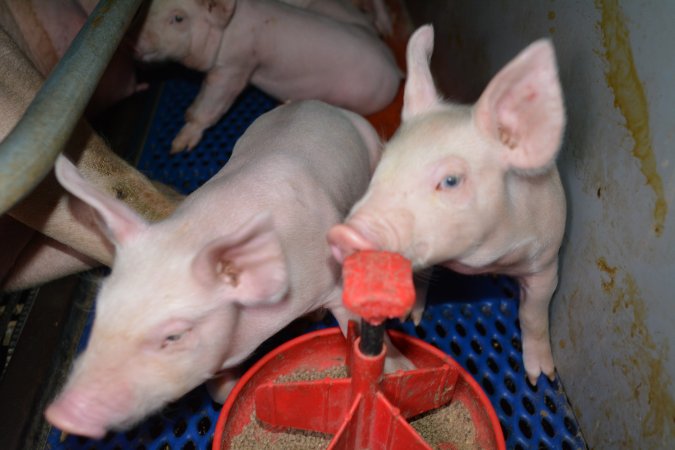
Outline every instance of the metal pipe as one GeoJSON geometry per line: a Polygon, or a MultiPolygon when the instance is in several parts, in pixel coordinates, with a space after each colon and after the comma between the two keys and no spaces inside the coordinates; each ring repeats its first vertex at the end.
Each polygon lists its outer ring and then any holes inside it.
{"type": "Polygon", "coordinates": [[[21,119],[0,145],[0,213],[4,213],[33,189],[50,171],[57,156],[71,135],[112,56],[143,0],[101,0],[93,11],[65,54],[41,88],[21,119]]]}

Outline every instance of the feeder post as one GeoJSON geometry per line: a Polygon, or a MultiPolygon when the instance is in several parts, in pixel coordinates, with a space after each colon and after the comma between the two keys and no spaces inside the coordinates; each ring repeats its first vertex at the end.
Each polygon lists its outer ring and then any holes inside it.
{"type": "Polygon", "coordinates": [[[371,356],[376,356],[380,354],[383,348],[384,328],[384,324],[373,325],[362,319],[361,324],[361,336],[359,348],[364,355],[371,356]]]}

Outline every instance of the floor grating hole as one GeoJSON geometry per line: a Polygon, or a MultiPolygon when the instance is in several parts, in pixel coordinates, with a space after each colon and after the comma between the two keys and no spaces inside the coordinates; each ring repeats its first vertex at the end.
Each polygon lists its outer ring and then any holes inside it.
{"type": "Polygon", "coordinates": [[[555,431],[551,423],[547,418],[543,417],[541,420],[542,427],[544,431],[548,437],[553,438],[555,435],[555,431]]]}
{"type": "Polygon", "coordinates": [[[482,354],[482,348],[479,342],[475,339],[473,339],[470,344],[471,348],[479,355],[482,354]]]}
{"type": "Polygon", "coordinates": [[[490,396],[494,395],[495,391],[494,387],[490,380],[487,378],[483,378],[482,383],[482,385],[488,395],[490,396]]]}
{"type": "Polygon", "coordinates": [[[522,353],[522,346],[521,341],[518,337],[514,337],[511,339],[511,343],[514,348],[520,353],[522,353]]]}
{"type": "Polygon", "coordinates": [[[527,439],[531,439],[532,437],[532,429],[528,420],[524,418],[521,418],[518,423],[518,425],[520,430],[527,439]]]}
{"type": "Polygon", "coordinates": [[[467,331],[464,326],[460,323],[458,323],[455,325],[455,329],[460,336],[462,337],[466,337],[467,333],[467,331]]]}
{"type": "Polygon", "coordinates": [[[487,361],[487,365],[491,372],[495,374],[497,374],[499,371],[499,367],[498,365],[492,357],[488,357],[487,361]]]}
{"type": "Polygon", "coordinates": [[[522,403],[525,409],[528,413],[528,414],[532,415],[535,413],[535,409],[534,405],[531,400],[527,397],[523,397],[522,399],[522,403]]]}
{"type": "Polygon", "coordinates": [[[503,335],[506,334],[506,328],[504,324],[500,321],[498,320],[496,321],[495,322],[495,326],[498,332],[503,335]]]}
{"type": "Polygon", "coordinates": [[[417,335],[420,339],[425,339],[427,333],[423,326],[419,325],[415,327],[415,331],[417,335]]]}
{"type": "Polygon", "coordinates": [[[536,393],[539,391],[538,385],[533,385],[528,381],[526,381],[525,384],[531,392],[536,393]]]}
{"type": "Polygon", "coordinates": [[[514,372],[519,373],[521,369],[521,365],[518,360],[517,361],[515,357],[509,355],[508,360],[509,367],[514,371],[514,372]]]}
{"type": "Polygon", "coordinates": [[[457,342],[453,340],[450,345],[451,350],[455,357],[459,357],[461,355],[462,351],[460,346],[457,342]]]}
{"type": "Polygon", "coordinates": [[[568,417],[565,417],[563,422],[566,429],[571,435],[576,435],[578,431],[577,427],[574,421],[568,417]]]}
{"type": "Polygon", "coordinates": [[[475,376],[476,375],[478,374],[478,367],[476,363],[472,357],[468,357],[466,361],[466,366],[471,374],[475,376]]]}
{"type": "Polygon", "coordinates": [[[183,435],[187,429],[187,423],[184,419],[180,419],[174,426],[173,430],[174,436],[179,437],[183,435]]]}
{"type": "Polygon", "coordinates": [[[557,412],[557,408],[554,401],[553,400],[550,396],[546,395],[545,396],[545,404],[550,411],[554,414],[557,412]]]}
{"type": "Polygon", "coordinates": [[[124,433],[125,436],[127,440],[132,441],[138,436],[138,428],[134,428],[124,433]]]}
{"type": "Polygon", "coordinates": [[[210,431],[211,425],[211,421],[208,417],[203,417],[199,422],[198,421],[197,430],[200,436],[204,436],[205,435],[210,431]]]}
{"type": "Polygon", "coordinates": [[[513,409],[506,398],[502,398],[499,403],[502,410],[506,415],[510,417],[513,413],[513,409]]]}

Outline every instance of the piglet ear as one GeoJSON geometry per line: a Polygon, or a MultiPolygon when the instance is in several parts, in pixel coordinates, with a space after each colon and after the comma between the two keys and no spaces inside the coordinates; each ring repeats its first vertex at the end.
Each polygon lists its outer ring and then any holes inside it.
{"type": "Polygon", "coordinates": [[[239,303],[252,306],[276,303],[282,299],[288,290],[288,277],[286,260],[270,214],[260,213],[234,233],[219,238],[206,245],[193,260],[192,270],[198,281],[215,288],[222,287],[232,291],[232,296],[239,303]]]}
{"type": "Polygon", "coordinates": [[[416,115],[428,112],[440,104],[440,99],[431,74],[429,66],[434,44],[434,30],[432,25],[423,25],[410,38],[407,45],[407,77],[404,89],[404,93],[402,113],[402,122],[407,120],[416,115]]]}
{"type": "Polygon", "coordinates": [[[474,118],[476,125],[481,132],[503,144],[505,161],[512,168],[526,172],[538,172],[546,169],[553,163],[561,143],[565,120],[564,107],[553,45],[549,40],[539,40],[525,49],[495,76],[479,99],[474,108],[474,118]]]}
{"type": "Polygon", "coordinates": [[[227,26],[234,13],[236,5],[236,0],[197,0],[197,3],[208,11],[209,15],[209,21],[215,25],[221,27],[227,26]]]}
{"type": "Polygon", "coordinates": [[[75,166],[62,155],[58,155],[55,166],[55,173],[58,180],[65,189],[95,210],[98,214],[97,225],[101,230],[116,246],[123,245],[147,227],[147,223],[132,210],[122,202],[113,198],[101,191],[82,177],[75,166]]]}

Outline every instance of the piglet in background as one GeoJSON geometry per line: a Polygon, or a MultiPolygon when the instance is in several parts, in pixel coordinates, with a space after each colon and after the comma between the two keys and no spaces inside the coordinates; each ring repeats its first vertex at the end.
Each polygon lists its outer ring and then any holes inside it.
{"type": "Polygon", "coordinates": [[[146,62],[173,61],[206,74],[199,93],[185,115],[186,123],[172,143],[172,153],[194,148],[201,139],[204,130],[215,124],[229,109],[242,90],[250,83],[281,101],[316,99],[362,114],[374,113],[386,107],[394,99],[402,77],[391,51],[378,36],[363,14],[356,8],[340,7],[341,2],[326,0],[308,1],[307,10],[274,0],[153,0],[137,33],[135,57],[146,62]]]}
{"type": "Polygon", "coordinates": [[[526,374],[533,385],[542,372],[550,378],[555,376],[549,336],[548,307],[558,280],[558,254],[564,232],[566,213],[565,197],[555,162],[564,131],[565,113],[553,47],[549,40],[537,41],[523,51],[493,78],[474,106],[463,106],[443,101],[436,90],[429,67],[433,46],[433,27],[426,25],[417,30],[410,39],[407,50],[408,77],[405,85],[401,127],[387,145],[365,196],[354,206],[345,222],[332,228],[328,237],[338,261],[357,250],[380,249],[399,252],[411,260],[417,269],[439,264],[464,274],[498,273],[516,277],[521,287],[519,314],[526,374]]]}
{"type": "Polygon", "coordinates": [[[353,113],[313,100],[282,105],[257,119],[236,144],[232,158],[212,179],[186,198],[169,218],[150,225],[118,200],[99,191],[81,177],[69,161],[60,156],[56,166],[57,177],[64,187],[96,210],[101,219],[101,226],[115,246],[116,255],[110,276],[103,281],[96,305],[96,315],[87,348],[77,360],[62,392],[46,411],[47,420],[65,432],[101,438],[107,430],[125,428],[209,379],[209,389],[215,400],[223,401],[236,381],[236,366],[248,357],[262,342],[302,315],[325,306],[345,328],[350,315],[341,304],[340,265],[333,259],[325,237],[330,227],[342,221],[351,206],[365,191],[382,147],[376,134],[366,120],[353,113]]]}

